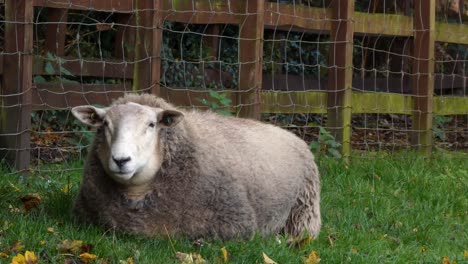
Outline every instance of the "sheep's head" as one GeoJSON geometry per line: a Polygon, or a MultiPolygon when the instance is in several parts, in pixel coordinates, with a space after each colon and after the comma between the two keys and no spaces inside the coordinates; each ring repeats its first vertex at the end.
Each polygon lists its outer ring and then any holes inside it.
{"type": "Polygon", "coordinates": [[[163,156],[159,138],[161,129],[177,125],[184,115],[180,112],[171,110],[164,110],[134,103],[128,103],[115,105],[107,108],[98,108],[91,106],[78,106],[73,108],[72,112],[75,117],[83,123],[90,126],[103,129],[103,134],[105,138],[99,145],[97,150],[99,158],[109,176],[118,182],[127,185],[139,185],[144,184],[153,178],[161,166],[163,156]]]}

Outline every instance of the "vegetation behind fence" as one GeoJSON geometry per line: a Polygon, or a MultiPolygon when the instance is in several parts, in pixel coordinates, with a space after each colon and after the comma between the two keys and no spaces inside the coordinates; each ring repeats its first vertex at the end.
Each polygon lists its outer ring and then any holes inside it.
{"type": "Polygon", "coordinates": [[[210,108],[221,111],[228,110],[242,117],[261,119],[290,129],[310,143],[314,151],[349,157],[351,150],[392,150],[414,147],[428,154],[435,146],[465,151],[468,146],[468,105],[467,88],[468,28],[464,1],[376,1],[313,0],[285,1],[158,0],[154,1],[6,0],[1,9],[3,14],[0,58],[1,88],[0,159],[14,160],[14,168],[28,170],[31,164],[59,162],[82,153],[88,144],[92,134],[73,120],[68,111],[73,106],[84,104],[108,105],[115,98],[129,92],[146,92],[158,95],[177,105],[193,108],[210,108]]]}

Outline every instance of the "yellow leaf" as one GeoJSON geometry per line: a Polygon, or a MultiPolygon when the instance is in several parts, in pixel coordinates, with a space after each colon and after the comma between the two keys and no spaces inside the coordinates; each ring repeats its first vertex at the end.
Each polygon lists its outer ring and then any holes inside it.
{"type": "Polygon", "coordinates": [[[304,238],[298,237],[292,239],[288,239],[287,243],[289,247],[294,247],[297,249],[301,249],[305,246],[309,244],[313,239],[313,237],[309,236],[308,236],[304,238]]]}
{"type": "Polygon", "coordinates": [[[206,264],[206,262],[202,257],[201,255],[196,253],[192,253],[192,257],[194,261],[195,264],[206,264]]]}
{"type": "Polygon", "coordinates": [[[312,251],[310,255],[306,258],[304,260],[304,264],[315,264],[319,263],[321,259],[320,258],[317,252],[316,251],[312,251]]]}
{"type": "Polygon", "coordinates": [[[53,229],[55,228],[49,227],[48,226],[47,230],[49,233],[56,234],[56,231],[53,229]]]}
{"type": "Polygon", "coordinates": [[[78,252],[83,244],[83,241],[79,240],[71,241],[71,242],[68,240],[63,240],[62,243],[57,246],[57,249],[64,253],[70,253],[74,254],[78,252]]]}
{"type": "Polygon", "coordinates": [[[1,252],[0,253],[0,258],[8,258],[9,256],[7,253],[1,252]]]}
{"type": "Polygon", "coordinates": [[[451,263],[449,258],[445,256],[442,258],[442,264],[450,264],[451,263]]]}
{"type": "Polygon", "coordinates": [[[355,248],[352,248],[351,252],[352,250],[352,253],[357,253],[359,251],[355,248]]]}
{"type": "Polygon", "coordinates": [[[468,257],[468,250],[464,250],[464,257],[468,257]]]}
{"type": "Polygon", "coordinates": [[[222,246],[221,251],[224,263],[228,262],[229,258],[230,258],[230,254],[229,253],[224,246],[223,248],[222,246]]]}
{"type": "Polygon", "coordinates": [[[72,187],[72,183],[69,183],[65,185],[61,190],[63,193],[69,193],[72,187]]]}
{"type": "Polygon", "coordinates": [[[262,252],[264,260],[264,263],[267,264],[278,264],[274,261],[263,252],[262,252]]]}
{"type": "Polygon", "coordinates": [[[14,257],[13,256],[12,263],[13,264],[27,264],[25,257],[25,256],[19,253],[14,257]]]}
{"type": "Polygon", "coordinates": [[[25,259],[27,263],[28,264],[34,264],[38,263],[38,259],[35,255],[34,252],[28,251],[26,251],[25,254],[25,259]]]}
{"type": "Polygon", "coordinates": [[[87,263],[96,259],[98,257],[94,254],[87,253],[83,253],[79,255],[81,261],[87,263]]]}
{"type": "Polygon", "coordinates": [[[9,182],[11,187],[16,191],[14,192],[19,192],[20,190],[17,186],[10,182],[9,182]]]}
{"type": "Polygon", "coordinates": [[[126,260],[126,264],[134,264],[133,258],[131,257],[126,260]]]}
{"type": "Polygon", "coordinates": [[[426,248],[425,247],[421,247],[421,253],[425,254],[426,252],[426,248]]]}
{"type": "Polygon", "coordinates": [[[175,256],[182,264],[193,264],[194,262],[192,255],[193,254],[189,254],[181,252],[177,252],[176,251],[175,256]]]}
{"type": "Polygon", "coordinates": [[[22,241],[23,240],[17,240],[10,248],[11,251],[20,251],[25,247],[21,245],[22,241]]]}

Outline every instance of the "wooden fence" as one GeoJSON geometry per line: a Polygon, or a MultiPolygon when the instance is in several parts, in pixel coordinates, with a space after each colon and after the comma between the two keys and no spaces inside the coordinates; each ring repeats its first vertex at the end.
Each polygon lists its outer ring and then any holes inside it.
{"type": "MultiPolygon", "coordinates": [[[[239,25],[239,89],[228,92],[239,116],[258,119],[261,113],[327,113],[328,126],[342,143],[342,152],[345,158],[349,157],[351,150],[351,115],[358,113],[392,113],[412,115],[412,145],[426,153],[430,153],[432,146],[432,115],[468,115],[468,96],[434,97],[435,78],[434,65],[434,46],[436,42],[468,44],[468,26],[460,24],[437,23],[435,16],[435,0],[414,0],[413,16],[386,14],[374,14],[355,12],[354,1],[342,0],[330,0],[328,9],[263,1],[233,0],[229,1],[211,0],[178,1],[172,0],[144,1],[140,0],[100,1],[76,0],[5,0],[5,27],[4,50],[0,57],[0,72],[3,78],[0,97],[1,105],[0,150],[8,152],[8,156],[19,170],[28,170],[30,160],[31,112],[40,109],[68,108],[83,104],[107,104],[125,92],[149,92],[165,98],[178,105],[201,104],[194,97],[209,97],[206,91],[194,91],[168,88],[160,85],[163,21],[210,25],[221,24],[239,25]],[[120,22],[116,24],[115,57],[120,58],[123,53],[122,43],[124,39],[135,47],[133,60],[129,62],[121,59],[105,60],[66,57],[62,66],[76,76],[104,76],[108,78],[124,78],[132,82],[119,84],[33,83],[33,75],[48,75],[43,57],[34,54],[34,7],[47,7],[49,22],[45,24],[45,49],[59,57],[64,55],[67,14],[70,10],[87,10],[117,13],[120,22]],[[267,90],[262,82],[262,59],[264,30],[272,28],[326,33],[330,35],[329,45],[328,72],[326,90],[313,91],[314,86],[302,91],[267,90]],[[360,35],[399,36],[411,38],[414,52],[409,56],[412,67],[410,94],[353,91],[353,38],[360,35]]],[[[461,85],[466,87],[466,76],[461,78],[461,85]]]]}

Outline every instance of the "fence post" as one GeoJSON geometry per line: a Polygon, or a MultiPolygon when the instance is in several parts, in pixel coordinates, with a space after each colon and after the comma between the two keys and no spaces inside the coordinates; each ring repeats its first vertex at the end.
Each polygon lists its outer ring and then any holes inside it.
{"type": "Polygon", "coordinates": [[[154,2],[152,1],[137,0],[135,3],[135,22],[136,26],[135,35],[135,52],[133,74],[133,78],[132,91],[139,91],[152,92],[152,72],[151,68],[152,64],[153,46],[157,43],[153,43],[153,11],[154,13],[153,6],[154,2]]]}
{"type": "Polygon", "coordinates": [[[243,11],[245,15],[241,16],[239,27],[239,81],[238,83],[240,92],[237,97],[237,105],[239,106],[238,115],[245,118],[259,119],[261,114],[260,96],[262,84],[262,65],[263,47],[264,25],[264,10],[265,0],[241,0],[243,11]]]}
{"type": "Polygon", "coordinates": [[[6,150],[6,156],[12,163],[17,170],[25,172],[29,168],[30,156],[31,103],[32,69],[33,33],[33,1],[23,0],[7,0],[5,3],[5,16],[6,20],[5,25],[3,73],[3,80],[0,99],[1,100],[0,127],[0,149],[6,150]]]}
{"type": "Polygon", "coordinates": [[[414,38],[414,52],[412,88],[412,92],[414,96],[414,102],[412,118],[412,135],[411,139],[413,147],[429,155],[431,153],[432,143],[433,102],[434,80],[434,60],[435,34],[434,30],[435,26],[435,0],[414,0],[414,17],[413,22],[415,31],[414,38]]]}
{"type": "Polygon", "coordinates": [[[66,9],[48,8],[48,22],[52,22],[51,24],[47,24],[46,29],[46,33],[45,46],[46,50],[58,56],[65,56],[65,49],[66,31],[68,19],[68,10],[66,9]]]}
{"type": "Polygon", "coordinates": [[[328,84],[327,115],[328,121],[327,126],[338,141],[342,142],[342,154],[346,162],[350,156],[351,148],[351,125],[352,103],[351,105],[352,93],[353,53],[353,25],[354,1],[342,0],[331,0],[332,17],[330,37],[329,66],[328,84]]]}
{"type": "Polygon", "coordinates": [[[161,74],[161,54],[163,42],[163,0],[153,0],[153,7],[154,9],[152,17],[151,49],[152,53],[151,60],[151,93],[158,96],[161,96],[160,78],[161,74]]]}

